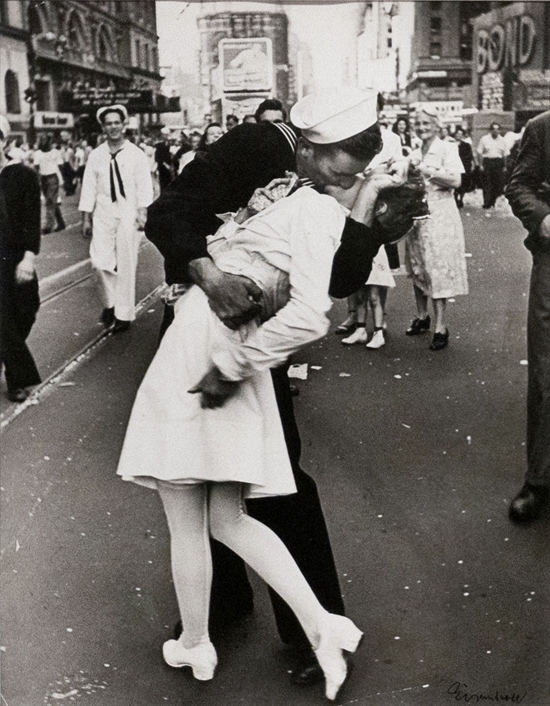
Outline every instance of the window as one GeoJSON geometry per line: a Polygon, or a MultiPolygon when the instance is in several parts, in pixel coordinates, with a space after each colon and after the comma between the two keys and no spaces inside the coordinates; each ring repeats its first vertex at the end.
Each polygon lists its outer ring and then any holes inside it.
{"type": "Polygon", "coordinates": [[[392,37],[388,37],[387,40],[387,47],[390,48],[392,47],[392,37]]]}
{"type": "Polygon", "coordinates": [[[431,34],[439,34],[441,31],[442,22],[441,17],[431,17],[430,20],[430,26],[431,34]]]}
{"type": "Polygon", "coordinates": [[[18,0],[6,0],[5,4],[7,7],[7,22],[10,26],[20,28],[22,29],[24,27],[23,20],[22,3],[18,0]]]}
{"type": "Polygon", "coordinates": [[[8,70],[5,75],[4,86],[7,112],[13,114],[21,114],[21,109],[19,87],[18,79],[16,74],[13,70],[8,70]]]}
{"type": "Polygon", "coordinates": [[[433,58],[437,58],[437,59],[441,58],[441,43],[439,42],[432,42],[430,45],[430,57],[433,58]]]}
{"type": "Polygon", "coordinates": [[[145,44],[147,45],[144,45],[144,68],[149,71],[150,69],[150,62],[149,45],[145,44]]]}
{"type": "Polygon", "coordinates": [[[136,39],[135,44],[135,65],[139,67],[141,66],[141,44],[139,39],[136,39]]]}

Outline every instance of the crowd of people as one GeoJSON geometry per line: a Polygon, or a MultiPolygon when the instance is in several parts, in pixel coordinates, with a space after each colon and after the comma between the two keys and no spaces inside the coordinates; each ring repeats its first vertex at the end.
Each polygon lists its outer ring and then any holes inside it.
{"type": "Polygon", "coordinates": [[[548,201],[550,112],[529,123],[524,135],[502,136],[495,122],[474,150],[463,126],[451,133],[429,105],[391,122],[375,92],[344,88],[310,94],[292,107],[289,123],[282,105],[271,98],[243,120],[229,114],[224,128],[209,116],[203,131],[175,137],[165,128],[158,143],[146,138],[137,145],[125,135],[129,115],[123,105],[104,106],[96,114],[103,133],[96,146],[58,144],[45,135],[33,152],[9,142],[0,179],[2,242],[2,355],[10,399],[22,402],[40,378],[25,342],[39,305],[34,261],[40,246],[40,188],[47,214],[42,235],[65,227],[59,206],[60,187],[79,190],[79,204],[103,303],[101,322],[115,333],[127,330],[133,321],[138,244],[143,231],[164,257],[167,289],[159,348],[137,393],[117,471],[122,478],[158,491],[170,532],[173,580],[181,619],[174,638],[163,645],[164,662],[173,667],[190,667],[198,680],[213,679],[218,657],[210,636],[213,621],[238,618],[251,610],[254,596],[242,562],[251,566],[269,585],[280,638],[296,650],[295,683],[325,682],[326,698],[335,700],[349,674],[347,655],[358,648],[363,632],[346,616],[328,532],[314,480],[300,468],[300,440],[287,371],[288,356],[327,333],[331,297],[348,298],[348,317],[337,329],[346,345],[359,343],[376,350],[385,344],[385,303],[400,256],[395,244],[404,238],[405,267],[413,286],[416,315],[405,333],[411,337],[431,330],[430,301],[434,318],[431,351],[447,348],[446,300],[469,293],[461,212],[464,194],[474,188],[477,164],[487,212],[504,189],[514,211],[529,231],[528,245],[534,256],[529,315],[529,384],[528,471],[524,485],[510,507],[511,520],[535,520],[548,500],[550,487],[549,284],[550,205],[548,201]],[[426,211],[409,214],[406,228],[384,229],[381,224],[392,191],[407,185],[413,176],[423,189],[426,211]],[[365,333],[368,307],[373,314],[373,337],[365,333]],[[159,195],[154,199],[154,176],[158,179],[159,195]]]}

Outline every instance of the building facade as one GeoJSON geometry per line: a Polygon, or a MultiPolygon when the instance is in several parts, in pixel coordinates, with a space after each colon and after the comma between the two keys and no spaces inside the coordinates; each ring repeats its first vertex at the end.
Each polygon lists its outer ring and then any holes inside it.
{"type": "Polygon", "coordinates": [[[235,114],[241,118],[248,113],[253,113],[258,104],[267,97],[277,97],[287,108],[289,103],[289,68],[288,19],[286,13],[256,10],[238,11],[238,3],[228,3],[233,7],[221,12],[215,10],[222,3],[205,3],[204,11],[197,21],[201,38],[200,71],[205,103],[210,105],[213,116],[221,121],[227,114],[235,114]]]}
{"type": "MultiPolygon", "coordinates": [[[[20,86],[26,83],[28,111],[21,113],[21,126],[34,130],[78,127],[81,132],[97,131],[94,116],[96,108],[110,101],[125,102],[131,115],[147,116],[138,121],[148,123],[155,119],[161,79],[158,64],[158,43],[154,0],[85,2],[77,0],[3,0],[2,34],[11,33],[11,44],[18,42],[18,72],[23,76],[22,58],[24,54],[27,62],[26,80],[20,79],[20,86]],[[4,15],[10,24],[4,24],[4,15]]],[[[7,72],[15,69],[1,67],[5,84],[7,72]]],[[[9,56],[12,64],[16,53],[15,47],[9,56]]]]}
{"type": "Polygon", "coordinates": [[[518,126],[534,115],[550,108],[550,2],[515,2],[494,9],[473,19],[473,28],[475,53],[472,71],[472,83],[475,106],[482,112],[512,112],[518,126]]]}
{"type": "Polygon", "coordinates": [[[474,43],[472,19],[482,13],[489,11],[493,3],[474,1],[462,2],[428,1],[415,3],[414,30],[412,39],[410,72],[408,78],[406,93],[409,104],[424,103],[436,104],[444,120],[451,122],[459,122],[463,107],[473,107],[472,90],[472,64],[474,43]]]}
{"type": "Polygon", "coordinates": [[[11,0],[4,0],[0,5],[0,114],[6,116],[14,132],[21,133],[28,127],[30,110],[29,105],[25,99],[25,92],[29,87],[29,77],[27,57],[27,50],[29,35],[25,14],[25,7],[23,2],[11,0]]]}

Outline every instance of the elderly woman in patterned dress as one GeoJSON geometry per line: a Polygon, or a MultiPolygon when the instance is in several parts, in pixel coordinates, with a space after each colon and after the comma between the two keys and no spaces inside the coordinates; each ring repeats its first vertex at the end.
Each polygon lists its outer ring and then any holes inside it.
{"type": "Polygon", "coordinates": [[[430,218],[416,222],[406,239],[406,263],[407,271],[413,282],[418,314],[405,333],[411,337],[429,330],[431,322],[428,312],[428,300],[432,300],[435,322],[434,333],[430,349],[436,351],[448,346],[449,331],[445,323],[446,301],[451,297],[468,293],[464,237],[461,218],[453,197],[453,190],[460,185],[463,168],[456,143],[445,141],[438,137],[439,121],[437,114],[427,107],[422,107],[416,117],[416,132],[422,143],[421,148],[411,153],[411,159],[419,161],[419,167],[427,183],[427,196],[431,214],[430,218]]]}

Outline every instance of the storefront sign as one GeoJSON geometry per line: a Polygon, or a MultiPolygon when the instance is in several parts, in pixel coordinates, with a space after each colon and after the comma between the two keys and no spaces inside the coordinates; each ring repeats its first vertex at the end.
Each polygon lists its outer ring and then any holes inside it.
{"type": "Polygon", "coordinates": [[[482,74],[488,71],[498,71],[505,67],[512,67],[523,66],[529,63],[533,56],[537,38],[536,28],[534,19],[529,15],[522,15],[508,18],[504,23],[496,24],[489,29],[480,29],[477,35],[476,68],[478,74],[482,74]]]}
{"type": "Polygon", "coordinates": [[[252,38],[250,39],[222,39],[219,43],[219,58],[222,74],[222,92],[245,91],[270,91],[273,84],[273,73],[272,44],[270,38],[252,38]]]}
{"type": "Polygon", "coordinates": [[[49,112],[41,111],[36,111],[34,115],[34,127],[37,128],[62,129],[72,128],[74,125],[74,118],[72,113],[49,112]]]}
{"type": "Polygon", "coordinates": [[[93,113],[102,106],[114,104],[121,104],[125,106],[129,113],[140,113],[155,112],[152,90],[119,90],[107,88],[86,88],[60,92],[59,103],[63,110],[73,113],[93,113]]]}

